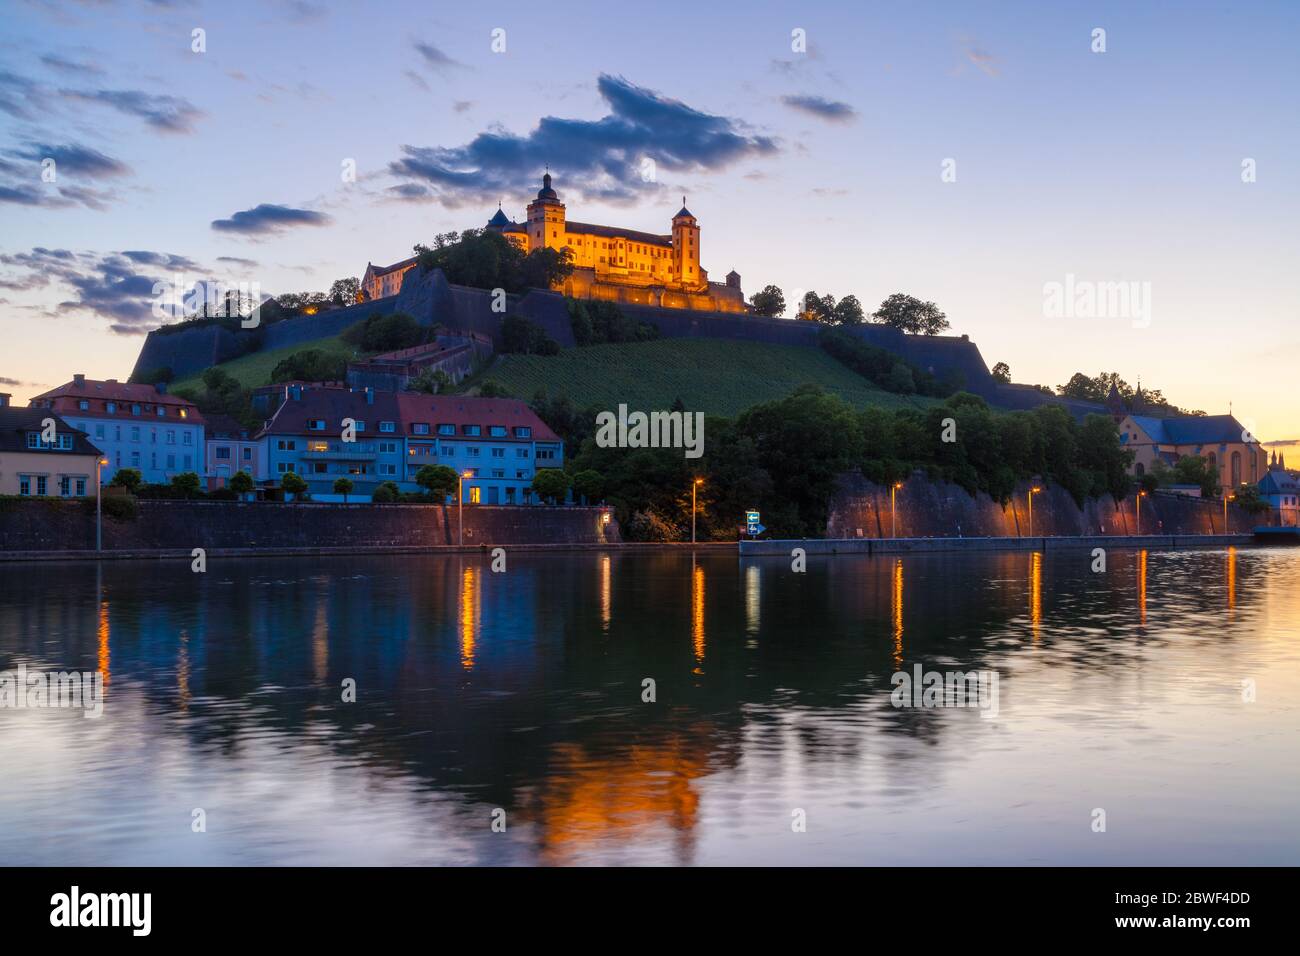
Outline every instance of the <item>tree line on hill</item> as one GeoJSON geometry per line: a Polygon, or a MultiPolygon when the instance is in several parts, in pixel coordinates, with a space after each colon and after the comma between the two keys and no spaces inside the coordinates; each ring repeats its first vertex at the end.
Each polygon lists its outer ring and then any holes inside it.
{"type": "Polygon", "coordinates": [[[531,404],[541,419],[565,440],[567,466],[546,481],[563,485],[589,501],[608,500],[631,540],[681,540],[690,523],[691,488],[698,477],[697,524],[703,539],[734,540],[746,510],[760,509],[766,527],[778,538],[824,535],[830,503],[841,474],[854,471],[883,486],[920,472],[1006,504],[1019,480],[1042,479],[1065,487],[1078,503],[1108,494],[1120,501],[1134,488],[1126,470],[1133,456],[1121,447],[1112,422],[1105,416],[1090,416],[1080,423],[1058,405],[1007,413],[993,411],[982,398],[962,392],[929,409],[856,408],[814,385],[804,385],[786,398],[754,406],[735,418],[706,417],[704,457],[689,461],[679,449],[599,448],[594,435],[596,409],[577,410],[567,397],[538,393],[531,404]],[[945,418],[954,421],[956,441],[944,442],[945,418]]]}
{"type": "MultiPolygon", "coordinates": [[[[797,305],[794,318],[828,325],[851,326],[871,322],[887,326],[909,334],[935,335],[952,327],[945,314],[934,302],[925,301],[903,293],[894,293],[883,300],[879,308],[868,317],[856,296],[848,295],[838,300],[832,295],[808,291],[797,305]]],[[[787,303],[783,290],[778,286],[769,284],[750,298],[750,305],[754,314],[766,317],[779,317],[785,315],[787,303]]]]}

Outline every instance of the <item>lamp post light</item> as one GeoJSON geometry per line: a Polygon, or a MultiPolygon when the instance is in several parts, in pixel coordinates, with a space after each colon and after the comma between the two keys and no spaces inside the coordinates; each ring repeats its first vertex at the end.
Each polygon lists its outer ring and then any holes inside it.
{"type": "Polygon", "coordinates": [[[102,494],[101,490],[102,480],[102,467],[108,463],[107,458],[99,457],[96,461],[96,552],[102,552],[102,494]]]}
{"type": "Polygon", "coordinates": [[[692,544],[696,544],[696,493],[698,488],[703,482],[702,478],[697,477],[693,480],[692,487],[692,527],[691,540],[692,544]]]}
{"type": "Polygon", "coordinates": [[[1029,536],[1033,538],[1033,513],[1032,509],[1033,495],[1042,491],[1041,487],[1037,486],[1032,486],[1029,490],[1028,503],[1029,536]]]}
{"type": "Polygon", "coordinates": [[[1231,500],[1235,500],[1235,495],[1223,495],[1224,521],[1224,532],[1225,534],[1229,533],[1228,524],[1228,502],[1231,500]]]}
{"type": "Polygon", "coordinates": [[[473,477],[473,471],[466,471],[458,475],[458,545],[463,546],[463,487],[464,479],[473,477]]]}
{"type": "Polygon", "coordinates": [[[891,538],[896,538],[896,491],[902,487],[902,482],[896,482],[891,485],[891,538]]]}
{"type": "Polygon", "coordinates": [[[1136,512],[1137,534],[1141,535],[1141,520],[1140,516],[1141,512],[1141,501],[1146,495],[1146,491],[1139,491],[1136,501],[1136,512]]]}

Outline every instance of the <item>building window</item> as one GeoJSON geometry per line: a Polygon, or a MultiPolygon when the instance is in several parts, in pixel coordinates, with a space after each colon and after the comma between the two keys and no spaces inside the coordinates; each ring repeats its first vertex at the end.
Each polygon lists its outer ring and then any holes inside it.
{"type": "Polygon", "coordinates": [[[242,450],[242,458],[245,462],[251,460],[252,454],[252,449],[248,447],[244,447],[242,450]]]}
{"type": "Polygon", "coordinates": [[[508,433],[506,428],[503,426],[490,426],[489,433],[491,437],[506,437],[508,433]]]}
{"type": "Polygon", "coordinates": [[[140,415],[141,411],[141,406],[137,404],[133,404],[131,407],[131,414],[136,416],[140,415]]]}
{"type": "Polygon", "coordinates": [[[466,450],[466,454],[472,457],[478,457],[480,449],[476,446],[467,446],[466,450]]]}
{"type": "Polygon", "coordinates": [[[192,445],[192,434],[188,432],[183,433],[183,444],[188,445],[192,445]]]}
{"type": "Polygon", "coordinates": [[[156,410],[157,417],[165,417],[165,409],[163,406],[159,405],[156,410]]]}
{"type": "Polygon", "coordinates": [[[395,432],[395,423],[390,421],[381,421],[379,424],[379,431],[382,433],[391,433],[395,432]]]}
{"type": "Polygon", "coordinates": [[[456,433],[455,425],[451,424],[440,424],[438,427],[438,435],[454,436],[456,433]]]}
{"type": "Polygon", "coordinates": [[[391,454],[396,452],[396,442],[379,442],[379,452],[385,454],[391,454]]]}
{"type": "Polygon", "coordinates": [[[229,460],[231,457],[231,449],[227,446],[221,446],[216,448],[215,453],[215,458],[218,460],[229,460]]]}
{"type": "Polygon", "coordinates": [[[531,427],[518,426],[514,428],[514,434],[516,438],[531,438],[531,427]]]}
{"type": "Polygon", "coordinates": [[[31,477],[26,475],[19,475],[19,494],[23,496],[29,496],[31,493],[31,477]]]}
{"type": "Polygon", "coordinates": [[[75,480],[76,496],[80,497],[84,497],[86,492],[86,478],[80,477],[75,480]]]}
{"type": "Polygon", "coordinates": [[[112,402],[106,402],[106,409],[107,413],[112,414],[116,414],[116,403],[112,402]]]}
{"type": "Polygon", "coordinates": [[[413,433],[419,435],[425,435],[429,434],[429,423],[414,423],[412,426],[413,433]]]}
{"type": "Polygon", "coordinates": [[[470,489],[470,502],[474,504],[479,504],[481,501],[481,492],[480,488],[476,486],[472,486],[470,489]]]}
{"type": "Polygon", "coordinates": [[[139,443],[140,439],[140,430],[139,426],[131,426],[131,441],[139,443]]]}
{"type": "Polygon", "coordinates": [[[60,495],[66,497],[70,495],[71,491],[71,480],[69,476],[60,476],[59,483],[60,491],[60,495]]]}
{"type": "Polygon", "coordinates": [[[481,433],[481,428],[477,425],[464,425],[462,429],[464,435],[469,436],[479,436],[481,433]]]}
{"type": "Polygon", "coordinates": [[[529,456],[529,452],[528,448],[524,447],[525,448],[516,448],[516,457],[522,459],[527,459],[529,456]]]}
{"type": "Polygon", "coordinates": [[[282,440],[278,440],[277,446],[279,450],[287,450],[289,451],[296,450],[296,441],[292,440],[282,440]]]}
{"type": "Polygon", "coordinates": [[[325,420],[316,419],[314,420],[309,420],[308,425],[309,430],[323,431],[325,428],[325,420]]]}
{"type": "Polygon", "coordinates": [[[36,476],[36,496],[45,496],[47,493],[47,480],[46,476],[36,476]]]}
{"type": "Polygon", "coordinates": [[[505,458],[505,448],[491,448],[492,458],[505,458]]]}
{"type": "Polygon", "coordinates": [[[84,411],[89,410],[89,404],[88,400],[78,400],[78,409],[84,411]]]}
{"type": "Polygon", "coordinates": [[[397,469],[395,465],[390,463],[380,463],[378,467],[378,472],[380,475],[393,476],[397,475],[397,469]]]}
{"type": "Polygon", "coordinates": [[[104,438],[105,434],[105,426],[101,423],[96,425],[95,430],[95,436],[100,439],[104,438]]]}
{"type": "Polygon", "coordinates": [[[175,431],[169,429],[166,434],[166,443],[170,445],[176,444],[176,435],[175,431]]]}
{"type": "Polygon", "coordinates": [[[364,431],[366,427],[365,421],[361,420],[354,420],[355,428],[356,431],[364,431]]]}

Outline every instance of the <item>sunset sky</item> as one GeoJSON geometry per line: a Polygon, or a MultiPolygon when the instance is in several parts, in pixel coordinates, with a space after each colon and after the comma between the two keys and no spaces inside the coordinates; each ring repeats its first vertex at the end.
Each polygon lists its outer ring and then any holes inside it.
{"type": "Polygon", "coordinates": [[[438,233],[482,225],[497,207],[520,219],[547,163],[570,218],[665,233],[684,193],[702,228],[702,262],[716,280],[736,268],[749,295],[766,285],[858,297],[869,311],[894,291],[934,300],[992,363],[1007,361],[1015,381],[1059,385],[1074,372],[1116,371],[1190,408],[1235,413],[1264,440],[1300,439],[1294,372],[1300,358],[1300,56],[1300,3],[654,3],[368,3],[7,0],[0,49],[0,315],[6,335],[0,386],[19,402],[78,373],[125,379],[150,327],[153,282],[183,278],[257,282],[264,293],[327,289],[331,280],[402,258],[438,233]],[[1074,282],[1135,282],[1150,290],[1150,319],[1045,316],[1044,285],[1074,282]],[[44,158],[56,160],[56,181],[41,181],[44,158]],[[792,30],[806,32],[807,52],[792,51],[792,30]],[[1094,29],[1105,29],[1105,53],[1092,52],[1094,29]],[[192,51],[194,29],[205,30],[206,51],[192,51]],[[654,182],[643,179],[643,159],[655,160],[654,182]],[[354,183],[340,175],[348,159],[359,171],[354,183]],[[1256,182],[1242,182],[1244,162],[1252,161],[1256,182]]]}

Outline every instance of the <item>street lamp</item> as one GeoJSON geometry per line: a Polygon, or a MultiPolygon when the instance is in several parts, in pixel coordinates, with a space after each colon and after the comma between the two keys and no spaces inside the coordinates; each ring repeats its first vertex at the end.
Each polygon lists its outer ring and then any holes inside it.
{"type": "Polygon", "coordinates": [[[1141,522],[1140,517],[1141,505],[1141,501],[1146,495],[1146,491],[1139,491],[1136,501],[1136,512],[1137,534],[1141,535],[1141,522]]]}
{"type": "Polygon", "coordinates": [[[895,482],[891,487],[891,538],[896,538],[896,491],[902,487],[902,482],[895,482]]]}
{"type": "Polygon", "coordinates": [[[96,552],[102,552],[102,496],[101,492],[102,474],[102,467],[109,463],[106,458],[101,457],[96,459],[96,552]]]}
{"type": "Polygon", "coordinates": [[[1224,521],[1224,532],[1225,534],[1229,533],[1228,524],[1228,502],[1231,500],[1235,500],[1236,495],[1223,495],[1224,521]]]}
{"type": "Polygon", "coordinates": [[[473,477],[473,472],[468,470],[458,475],[458,545],[463,545],[463,485],[464,479],[473,477]]]}
{"type": "Polygon", "coordinates": [[[1033,486],[1029,490],[1028,503],[1029,536],[1033,538],[1033,514],[1032,507],[1033,495],[1042,491],[1041,487],[1033,486]]]}
{"type": "Polygon", "coordinates": [[[692,487],[692,531],[691,540],[692,544],[696,544],[696,495],[697,489],[703,482],[702,478],[697,477],[693,480],[692,487]]]}

